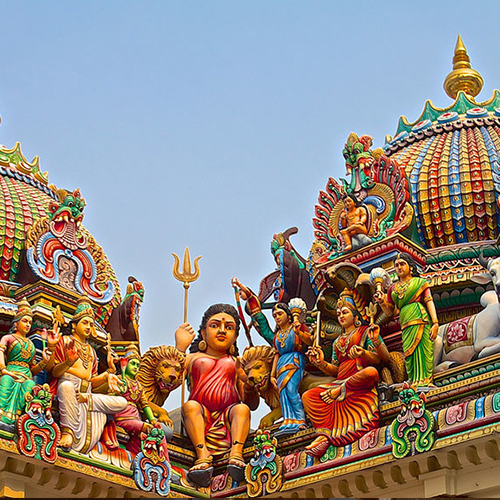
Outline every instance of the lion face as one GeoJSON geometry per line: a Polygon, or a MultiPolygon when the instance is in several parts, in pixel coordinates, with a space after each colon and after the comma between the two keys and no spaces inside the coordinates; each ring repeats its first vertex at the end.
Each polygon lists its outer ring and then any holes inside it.
{"type": "Polygon", "coordinates": [[[169,393],[180,385],[182,381],[182,375],[185,363],[186,355],[172,346],[160,346],[156,347],[151,347],[142,357],[137,379],[143,388],[145,397],[151,402],[159,406],[163,405],[169,393]]]}
{"type": "Polygon", "coordinates": [[[247,384],[254,387],[260,392],[267,389],[269,382],[271,370],[271,365],[263,360],[256,360],[255,362],[251,363],[244,367],[244,371],[248,378],[247,384]]]}
{"type": "Polygon", "coordinates": [[[163,359],[158,364],[155,371],[155,378],[160,392],[167,394],[181,385],[183,367],[179,361],[175,359],[163,359]]]}

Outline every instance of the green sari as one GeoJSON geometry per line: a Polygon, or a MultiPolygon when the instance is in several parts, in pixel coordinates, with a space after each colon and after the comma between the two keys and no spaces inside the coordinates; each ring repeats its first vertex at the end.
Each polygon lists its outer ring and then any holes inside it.
{"type": "Polygon", "coordinates": [[[30,369],[36,351],[33,342],[29,339],[10,334],[1,342],[8,345],[5,353],[6,369],[11,372],[25,376],[23,382],[18,382],[8,375],[2,375],[0,379],[0,422],[11,425],[15,424],[17,417],[23,413],[26,401],[24,396],[30,392],[35,383],[32,379],[32,374],[30,369]]]}
{"type": "Polygon", "coordinates": [[[429,338],[431,325],[429,315],[424,301],[425,291],[431,287],[425,279],[418,277],[413,277],[407,282],[396,282],[388,291],[388,302],[394,304],[400,311],[399,321],[401,326],[403,347],[405,356],[405,364],[409,381],[414,387],[427,386],[432,383],[433,365],[433,341],[429,338]]]}

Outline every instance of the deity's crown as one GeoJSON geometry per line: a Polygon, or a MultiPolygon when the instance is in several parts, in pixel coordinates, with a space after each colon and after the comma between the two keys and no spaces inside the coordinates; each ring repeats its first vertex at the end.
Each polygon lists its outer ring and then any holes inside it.
{"type": "Polygon", "coordinates": [[[133,344],[129,344],[131,345],[128,345],[121,359],[120,360],[120,365],[122,369],[123,370],[131,359],[138,359],[140,362],[141,356],[139,350],[137,346],[133,344]]]}
{"type": "Polygon", "coordinates": [[[90,299],[86,296],[82,296],[79,300],[72,320],[75,324],[81,319],[85,316],[89,316],[94,320],[94,311],[90,299]]]}
{"type": "Polygon", "coordinates": [[[14,322],[19,321],[22,317],[26,316],[33,317],[33,313],[32,313],[30,305],[26,298],[23,298],[18,304],[18,308],[14,318],[13,320],[14,322]]]}
{"type": "Polygon", "coordinates": [[[368,321],[368,317],[366,313],[366,302],[358,291],[354,289],[345,288],[341,293],[337,302],[337,308],[347,307],[353,311],[358,313],[363,319],[363,320],[368,321]]]}

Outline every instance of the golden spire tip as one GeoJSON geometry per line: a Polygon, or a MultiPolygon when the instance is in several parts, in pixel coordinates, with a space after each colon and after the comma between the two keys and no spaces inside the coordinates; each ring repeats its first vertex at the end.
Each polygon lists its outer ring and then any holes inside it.
{"type": "Polygon", "coordinates": [[[453,62],[453,70],[447,76],[444,83],[444,88],[448,96],[455,100],[460,90],[473,98],[479,94],[484,84],[482,77],[476,70],[472,69],[467,50],[459,33],[457,40],[454,53],[453,62]]]}

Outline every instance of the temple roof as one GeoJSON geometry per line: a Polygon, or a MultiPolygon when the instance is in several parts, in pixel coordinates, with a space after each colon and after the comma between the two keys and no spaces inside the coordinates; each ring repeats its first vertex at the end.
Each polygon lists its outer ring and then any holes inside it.
{"type": "Polygon", "coordinates": [[[471,68],[469,58],[462,40],[459,35],[456,46],[453,61],[453,69],[445,79],[444,88],[455,101],[447,108],[439,108],[427,101],[419,118],[411,123],[404,116],[400,118],[396,134],[393,138],[387,137],[384,149],[386,154],[397,161],[404,168],[410,182],[420,238],[426,248],[476,241],[496,239],[499,235],[500,211],[497,201],[500,191],[500,92],[495,90],[491,99],[481,103],[475,102],[475,97],[482,88],[483,82],[481,75],[471,68]]]}

